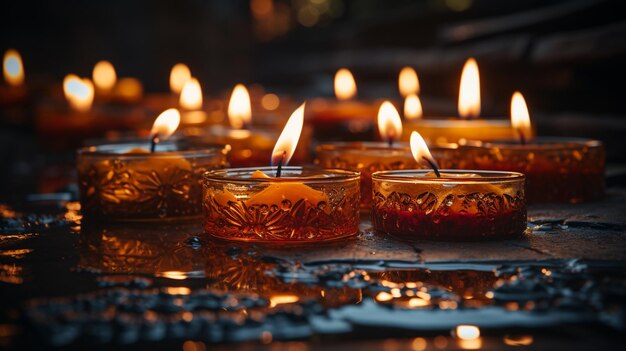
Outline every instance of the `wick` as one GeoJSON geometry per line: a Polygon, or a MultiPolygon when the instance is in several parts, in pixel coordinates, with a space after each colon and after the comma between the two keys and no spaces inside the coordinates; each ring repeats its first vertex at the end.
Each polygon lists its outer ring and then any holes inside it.
{"type": "Polygon", "coordinates": [[[434,162],[429,159],[428,158],[423,156],[422,158],[428,163],[435,173],[438,178],[442,177],[437,167],[434,163],[434,162]]]}
{"type": "Polygon", "coordinates": [[[158,142],[158,134],[156,134],[151,140],[150,147],[150,151],[151,153],[155,152],[156,145],[158,142]]]}
{"type": "Polygon", "coordinates": [[[280,178],[281,177],[282,167],[284,160],[286,156],[286,152],[284,151],[281,157],[278,162],[276,174],[275,173],[276,178],[280,178]]]}
{"type": "Polygon", "coordinates": [[[522,130],[521,129],[517,129],[517,130],[519,137],[521,146],[522,145],[526,145],[526,138],[522,130]]]}

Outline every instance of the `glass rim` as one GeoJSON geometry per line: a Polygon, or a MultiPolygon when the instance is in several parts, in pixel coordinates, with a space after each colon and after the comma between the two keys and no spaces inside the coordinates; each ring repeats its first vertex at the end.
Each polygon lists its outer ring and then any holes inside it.
{"type": "Polygon", "coordinates": [[[570,149],[573,147],[579,147],[600,148],[604,145],[602,141],[594,139],[572,137],[540,136],[529,139],[525,144],[521,144],[518,140],[509,139],[505,140],[481,141],[473,140],[468,141],[466,144],[459,145],[459,148],[476,148],[505,147],[514,150],[563,150],[570,149]]]}
{"type": "Polygon", "coordinates": [[[435,176],[426,178],[424,175],[434,173],[433,169],[413,169],[411,170],[397,170],[379,171],[372,173],[372,180],[401,182],[404,183],[438,183],[471,184],[473,183],[480,184],[496,182],[500,183],[507,182],[516,182],[525,180],[525,176],[523,173],[507,171],[473,170],[445,169],[438,169],[442,176],[438,177],[435,176]],[[466,174],[477,174],[481,177],[461,176],[466,174]],[[448,174],[455,174],[460,175],[454,177],[446,176],[448,174]]]}
{"type": "Polygon", "coordinates": [[[248,184],[253,183],[292,183],[296,182],[305,183],[331,183],[337,181],[360,180],[360,172],[342,169],[332,169],[308,166],[283,166],[281,171],[315,171],[320,174],[316,176],[307,176],[305,175],[297,176],[261,178],[243,178],[228,174],[235,173],[242,175],[251,175],[256,171],[260,171],[264,173],[275,174],[277,167],[252,167],[219,169],[206,171],[203,176],[204,182],[217,182],[240,183],[248,184]],[[327,174],[331,174],[329,177],[323,177],[327,174]]]}
{"type": "MultiPolygon", "coordinates": [[[[316,152],[325,151],[329,152],[336,151],[386,151],[395,152],[399,151],[411,153],[409,142],[402,141],[394,142],[390,147],[388,143],[382,141],[378,142],[350,141],[340,141],[338,142],[330,142],[318,144],[316,147],[316,152]]],[[[428,145],[430,151],[456,149],[458,144],[450,143],[435,143],[437,144],[428,145]]]]}
{"type": "Polygon", "coordinates": [[[157,149],[159,145],[180,148],[176,150],[159,151],[147,153],[125,153],[119,151],[135,148],[140,148],[149,149],[150,141],[126,141],[118,143],[112,143],[89,146],[85,146],[77,149],[77,155],[81,157],[87,156],[92,157],[115,158],[134,159],[178,157],[182,156],[187,157],[215,155],[220,154],[225,154],[230,150],[225,144],[208,144],[210,143],[199,144],[181,142],[181,140],[173,141],[168,141],[157,144],[157,149]]]}

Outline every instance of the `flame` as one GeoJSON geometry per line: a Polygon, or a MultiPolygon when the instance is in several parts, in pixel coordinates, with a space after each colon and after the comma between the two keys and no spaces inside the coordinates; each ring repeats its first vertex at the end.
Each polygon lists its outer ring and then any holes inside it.
{"type": "Polygon", "coordinates": [[[531,135],[531,126],[528,108],[526,104],[525,100],[523,96],[520,92],[515,92],[512,97],[511,102],[511,123],[513,127],[519,134],[519,138],[523,140],[527,140],[531,135]]]}
{"type": "Polygon", "coordinates": [[[401,96],[406,97],[412,94],[418,94],[420,89],[418,77],[416,72],[413,68],[409,67],[404,67],[400,72],[398,82],[400,94],[401,96]]]}
{"type": "Polygon", "coordinates": [[[158,138],[158,141],[163,141],[170,137],[176,130],[180,122],[180,114],[178,110],[174,108],[171,108],[164,111],[156,118],[151,130],[150,135],[150,139],[158,138]]]}
{"type": "Polygon", "coordinates": [[[289,294],[284,294],[280,295],[274,295],[270,296],[270,307],[276,307],[277,305],[286,304],[291,304],[299,301],[299,297],[297,295],[289,294]]]}
{"type": "Polygon", "coordinates": [[[410,148],[414,158],[418,163],[422,163],[424,160],[424,158],[430,161],[436,165],[436,163],[431,154],[427,145],[425,141],[422,137],[417,131],[413,131],[410,138],[410,148]]]}
{"type": "Polygon", "coordinates": [[[352,98],[356,95],[357,89],[355,81],[353,76],[351,72],[346,68],[342,68],[337,71],[335,76],[334,83],[335,94],[338,100],[347,100],[352,98]]]}
{"type": "Polygon", "coordinates": [[[92,106],[94,98],[94,87],[92,82],[86,78],[82,79],[75,75],[69,74],[64,78],[63,87],[65,96],[72,108],[80,112],[88,111],[92,106]]]}
{"type": "Polygon", "coordinates": [[[381,105],[379,109],[378,116],[378,126],[380,135],[382,139],[392,142],[397,140],[401,137],[402,133],[402,123],[398,112],[391,102],[385,100],[381,105]]]}
{"type": "Polygon", "coordinates": [[[480,82],[478,66],[476,60],[470,57],[466,62],[463,68],[461,79],[459,95],[458,108],[459,115],[464,118],[475,118],[479,116],[481,108],[480,86],[480,82]]]}
{"type": "Polygon", "coordinates": [[[190,70],[188,66],[182,63],[176,63],[172,68],[170,74],[169,82],[170,86],[170,90],[175,94],[180,94],[183,89],[184,85],[192,78],[190,70]]]}
{"type": "Polygon", "coordinates": [[[202,108],[203,100],[202,92],[200,84],[198,80],[194,78],[192,78],[185,83],[180,96],[179,103],[181,107],[187,110],[198,110],[202,108]]]}
{"type": "Polygon", "coordinates": [[[228,114],[230,125],[234,128],[240,129],[251,123],[251,105],[249,92],[243,84],[238,84],[234,87],[228,107],[228,114]]]}
{"type": "Polygon", "coordinates": [[[303,126],[304,118],[304,111],[305,105],[304,103],[294,111],[287,122],[277,141],[272,153],[271,164],[273,166],[277,165],[282,158],[282,165],[287,165],[293,155],[294,152],[298,143],[303,126]]]}
{"type": "Polygon", "coordinates": [[[3,75],[5,80],[9,85],[14,86],[21,86],[24,82],[24,71],[23,62],[21,56],[17,50],[13,49],[8,49],[5,53],[3,60],[3,75]]]}
{"type": "Polygon", "coordinates": [[[458,325],[456,328],[456,335],[459,339],[466,340],[471,340],[476,339],[480,337],[480,330],[477,326],[469,325],[458,325]]]}
{"type": "Polygon", "coordinates": [[[423,116],[423,112],[421,102],[419,98],[416,94],[410,94],[405,98],[404,109],[404,117],[409,120],[419,119],[423,116]]]}
{"type": "Polygon", "coordinates": [[[96,88],[102,90],[106,91],[110,91],[116,84],[117,78],[116,72],[114,66],[108,61],[99,61],[94,67],[92,75],[93,81],[96,88]]]}

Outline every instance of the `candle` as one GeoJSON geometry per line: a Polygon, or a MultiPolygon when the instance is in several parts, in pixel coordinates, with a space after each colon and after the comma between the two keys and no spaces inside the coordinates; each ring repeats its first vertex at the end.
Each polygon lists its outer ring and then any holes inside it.
{"type": "Polygon", "coordinates": [[[356,100],[357,90],[356,83],[352,74],[348,69],[343,68],[337,71],[334,81],[334,89],[337,100],[320,99],[316,99],[311,102],[308,117],[314,127],[314,137],[318,140],[370,140],[374,139],[375,133],[375,126],[376,104],[369,102],[356,100]]]}
{"type": "MultiPolygon", "coordinates": [[[[214,125],[199,131],[193,131],[187,130],[187,135],[191,136],[193,140],[197,140],[202,142],[224,144],[229,145],[230,149],[229,160],[232,167],[245,167],[266,165],[270,157],[275,141],[278,137],[280,131],[273,128],[253,126],[250,96],[246,87],[239,83],[233,90],[228,106],[228,119],[231,126],[214,125]]],[[[293,156],[295,161],[302,162],[308,158],[308,148],[311,138],[311,132],[309,128],[304,127],[299,142],[300,146],[293,156]]]]}
{"type": "Polygon", "coordinates": [[[600,199],[604,194],[604,177],[605,155],[604,146],[600,141],[577,138],[532,137],[530,119],[527,106],[521,93],[516,92],[512,97],[511,108],[511,118],[517,137],[504,140],[488,142],[471,141],[466,145],[459,146],[459,152],[465,161],[465,166],[477,169],[514,171],[526,174],[526,192],[529,203],[564,202],[575,203],[600,199]]]}
{"type": "Polygon", "coordinates": [[[28,95],[24,81],[24,65],[22,61],[22,57],[18,51],[14,49],[9,49],[4,54],[2,61],[2,74],[5,84],[0,86],[0,106],[6,107],[20,104],[26,101],[28,95]]]}
{"type": "Polygon", "coordinates": [[[156,119],[151,132],[150,142],[155,146],[152,153],[148,142],[142,142],[101,145],[79,149],[77,160],[82,210],[87,217],[99,220],[139,220],[174,219],[197,216],[201,213],[201,178],[203,173],[208,170],[222,167],[226,161],[226,150],[221,146],[199,148],[181,143],[164,143],[176,129],[180,120],[180,113],[173,108],[165,111],[156,119]]]}
{"type": "Polygon", "coordinates": [[[526,203],[524,193],[524,175],[516,172],[505,172],[437,169],[435,161],[418,132],[413,132],[411,139],[411,150],[416,161],[434,169],[432,170],[416,170],[382,171],[373,173],[373,208],[372,212],[373,226],[377,232],[408,240],[480,240],[522,237],[526,227],[526,203]]]}
{"type": "Polygon", "coordinates": [[[287,167],[296,147],[303,124],[304,103],[290,117],[278,139],[272,152],[271,167],[227,169],[207,172],[204,181],[204,226],[206,233],[218,238],[229,240],[280,243],[304,243],[334,240],[354,235],[358,232],[359,218],[359,176],[357,172],[342,170],[330,170],[302,167],[287,167]]]}
{"type": "MultiPolygon", "coordinates": [[[[376,171],[389,170],[412,169],[419,166],[412,157],[408,143],[397,142],[403,130],[401,119],[398,112],[390,102],[386,101],[380,106],[378,114],[378,127],[380,138],[387,142],[338,142],[321,144],[317,146],[315,164],[325,168],[338,168],[359,171],[361,175],[361,208],[365,210],[371,210],[371,204],[372,183],[371,174],[376,171]]],[[[456,149],[447,147],[439,146],[433,151],[443,160],[450,162],[456,154],[456,149]]]]}
{"type": "Polygon", "coordinates": [[[424,137],[429,144],[434,145],[438,143],[458,143],[467,140],[493,140],[514,137],[514,131],[508,119],[479,119],[481,108],[480,81],[477,62],[471,57],[464,65],[459,92],[458,110],[460,118],[442,118],[422,117],[421,110],[421,104],[416,96],[405,99],[405,115],[407,127],[403,139],[408,141],[411,131],[416,130],[424,137]]]}

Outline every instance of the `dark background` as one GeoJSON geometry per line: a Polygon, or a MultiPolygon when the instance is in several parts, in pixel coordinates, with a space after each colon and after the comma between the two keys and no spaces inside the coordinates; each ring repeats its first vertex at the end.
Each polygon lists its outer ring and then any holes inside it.
{"type": "MultiPolygon", "coordinates": [[[[217,95],[229,91],[235,83],[261,83],[270,90],[291,95],[298,99],[332,94],[332,76],[337,68],[345,66],[354,72],[361,97],[397,97],[397,75],[401,67],[408,65],[415,67],[420,78],[425,115],[455,114],[460,74],[463,63],[470,56],[476,57],[480,67],[484,116],[508,115],[511,94],[517,89],[524,93],[540,135],[562,135],[598,138],[606,142],[610,162],[624,162],[626,123],[624,108],[624,67],[626,55],[626,16],[618,0],[539,0],[517,1],[485,0],[359,0],[233,0],[39,1],[3,1],[0,24],[0,51],[13,47],[20,51],[25,62],[27,85],[58,83],[68,72],[90,77],[93,65],[104,58],[114,63],[119,76],[135,76],[143,82],[147,92],[167,91],[169,70],[177,62],[186,62],[202,84],[205,95],[217,95]]],[[[37,146],[23,143],[32,133],[22,127],[3,126],[0,141],[2,163],[9,169],[0,179],[5,184],[37,169],[26,166],[36,162],[37,146]]]]}

